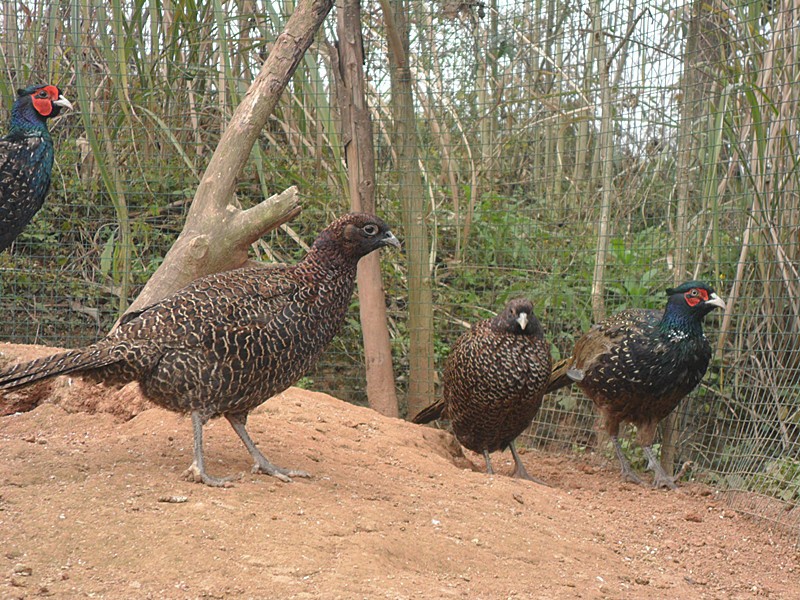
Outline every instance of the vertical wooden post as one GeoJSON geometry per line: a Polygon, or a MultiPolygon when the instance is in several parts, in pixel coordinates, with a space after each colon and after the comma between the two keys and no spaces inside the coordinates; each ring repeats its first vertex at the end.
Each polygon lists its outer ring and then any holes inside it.
{"type": "MultiPolygon", "coordinates": [[[[365,90],[363,44],[361,28],[360,0],[340,0],[337,6],[337,28],[338,42],[332,55],[336,94],[341,113],[342,139],[347,166],[350,203],[353,211],[375,213],[375,176],[372,128],[365,90]]],[[[372,408],[383,415],[397,417],[399,413],[392,364],[391,345],[387,322],[386,308],[378,252],[362,258],[358,268],[358,287],[361,323],[364,346],[368,402],[372,408]]]]}

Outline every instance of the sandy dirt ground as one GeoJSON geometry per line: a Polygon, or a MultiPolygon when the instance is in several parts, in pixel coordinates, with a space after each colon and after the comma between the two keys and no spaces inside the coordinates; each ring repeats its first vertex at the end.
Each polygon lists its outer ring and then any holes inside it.
{"type": "MultiPolygon", "coordinates": [[[[193,454],[190,419],[153,406],[140,398],[135,385],[117,391],[64,377],[20,392],[5,394],[0,428],[0,598],[305,598],[312,599],[699,598],[800,598],[798,555],[792,539],[733,511],[712,488],[689,482],[673,493],[621,483],[615,465],[596,456],[572,457],[529,451],[522,456],[530,473],[550,483],[552,488],[509,478],[513,465],[509,452],[493,456],[499,475],[485,476],[479,456],[463,454],[449,433],[388,418],[322,394],[294,389],[268,401],[252,415],[248,428],[267,457],[277,464],[309,471],[314,476],[287,484],[249,471],[250,457],[224,419],[207,426],[206,454],[211,474],[243,473],[232,488],[210,488],[180,479],[193,454]]],[[[48,348],[0,345],[1,356],[30,358],[51,353],[48,348]]]]}

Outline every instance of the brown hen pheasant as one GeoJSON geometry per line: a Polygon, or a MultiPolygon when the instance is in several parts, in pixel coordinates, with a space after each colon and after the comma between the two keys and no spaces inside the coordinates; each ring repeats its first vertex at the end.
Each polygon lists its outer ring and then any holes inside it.
{"type": "Polygon", "coordinates": [[[456,438],[465,447],[484,456],[487,472],[493,474],[489,453],[509,447],[516,465],[512,476],[537,481],[526,472],[514,445],[514,439],[529,426],[541,404],[551,369],[550,349],[530,301],[525,299],[516,299],[509,302],[501,313],[494,317],[477,323],[456,341],[446,361],[443,373],[443,399],[421,411],[412,419],[416,423],[426,423],[441,417],[449,419],[456,438]]]}
{"type": "Polygon", "coordinates": [[[108,384],[122,384],[137,380],[145,397],[168,410],[191,413],[194,436],[194,461],[186,473],[193,480],[217,487],[229,481],[211,476],[205,470],[202,440],[203,426],[210,418],[224,415],[256,461],[253,471],[265,473],[285,481],[309,474],[272,465],[260,452],[245,429],[248,412],[299,380],[314,364],[343,323],[356,280],[356,267],[360,258],[386,245],[399,246],[399,242],[384,222],[375,216],[353,213],[340,218],[323,230],[304,259],[294,266],[243,269],[202,277],[164,300],[137,313],[127,314],[117,329],[93,345],[22,364],[0,373],[0,389],[11,389],[60,374],[72,373],[108,384]]]}

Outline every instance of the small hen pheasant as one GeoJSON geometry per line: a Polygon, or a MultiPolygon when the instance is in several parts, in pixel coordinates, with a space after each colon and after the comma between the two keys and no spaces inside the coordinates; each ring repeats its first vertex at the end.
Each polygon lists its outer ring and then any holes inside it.
{"type": "Polygon", "coordinates": [[[8,248],[42,206],[50,186],[54,155],[53,142],[46,124],[47,120],[58,115],[62,108],[72,109],[72,105],[61,93],[57,87],[50,85],[37,85],[18,90],[18,97],[11,110],[9,133],[0,140],[0,252],[8,248]]]}
{"type": "Polygon", "coordinates": [[[253,442],[245,428],[248,412],[295,383],[311,368],[343,324],[356,281],[356,268],[360,258],[384,246],[399,246],[399,242],[382,220],[370,215],[355,213],[339,218],[320,233],[308,254],[297,265],[242,269],[202,277],[158,303],[139,312],[127,314],[115,330],[95,344],[12,367],[0,373],[0,390],[11,389],[58,375],[72,373],[107,384],[123,384],[137,380],[145,397],[166,409],[191,414],[194,437],[194,461],[186,473],[190,479],[213,486],[225,485],[228,480],[214,477],[206,473],[202,441],[203,426],[210,418],[225,416],[255,461],[254,472],[266,473],[288,483],[292,476],[308,476],[306,472],[284,469],[269,462],[253,442]]]}
{"type": "Polygon", "coordinates": [[[443,399],[419,412],[412,421],[416,423],[427,423],[441,417],[449,419],[456,438],[464,447],[484,455],[487,473],[493,474],[489,453],[510,448],[516,465],[513,476],[542,483],[529,475],[521,461],[514,445],[515,438],[526,429],[539,409],[551,369],[552,362],[549,345],[530,301],[525,299],[516,299],[509,302],[501,313],[494,317],[477,323],[456,341],[446,361],[443,373],[443,399]]]}
{"type": "Polygon", "coordinates": [[[635,473],[623,454],[618,438],[621,422],[630,422],[637,426],[637,438],[648,459],[648,467],[655,472],[654,487],[676,488],[674,480],[666,474],[651,448],[658,423],[674,410],[680,401],[699,384],[707,369],[712,354],[710,345],[703,332],[702,320],[714,308],[725,308],[725,302],[706,284],[699,281],[689,281],[667,291],[668,298],[666,310],[633,309],[622,311],[595,325],[576,342],[572,356],[555,364],[547,389],[548,393],[575,382],[593,402],[604,419],[605,428],[613,443],[624,479],[641,484],[641,480],[635,473]]]}

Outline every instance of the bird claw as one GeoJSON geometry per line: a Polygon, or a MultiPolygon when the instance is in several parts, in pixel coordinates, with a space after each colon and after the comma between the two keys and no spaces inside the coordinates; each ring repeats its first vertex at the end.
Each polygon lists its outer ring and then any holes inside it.
{"type": "Polygon", "coordinates": [[[662,477],[656,476],[653,482],[653,488],[656,489],[665,488],[673,490],[678,488],[676,484],[674,479],[667,476],[662,477]]]}
{"type": "Polygon", "coordinates": [[[199,468],[196,463],[193,463],[183,472],[182,477],[187,480],[194,483],[201,483],[213,487],[221,487],[226,488],[233,487],[232,480],[240,478],[236,476],[232,476],[220,478],[214,477],[209,475],[199,468]]]}
{"type": "Polygon", "coordinates": [[[640,478],[631,470],[622,470],[622,477],[623,481],[633,483],[639,485],[644,485],[644,483],[641,478],[640,478]]]}
{"type": "Polygon", "coordinates": [[[298,470],[293,470],[281,468],[266,462],[266,464],[255,463],[250,471],[255,474],[266,474],[274,477],[285,483],[291,483],[293,477],[311,478],[310,474],[304,471],[298,470]]]}
{"type": "Polygon", "coordinates": [[[677,488],[676,482],[682,473],[682,471],[674,477],[670,477],[657,462],[654,462],[653,466],[649,467],[654,471],[654,478],[652,486],[654,489],[665,488],[673,490],[677,488]]]}
{"type": "Polygon", "coordinates": [[[548,487],[552,487],[551,485],[542,480],[537,478],[530,475],[526,472],[523,474],[517,471],[512,474],[512,478],[520,479],[530,481],[537,484],[548,487]]]}

